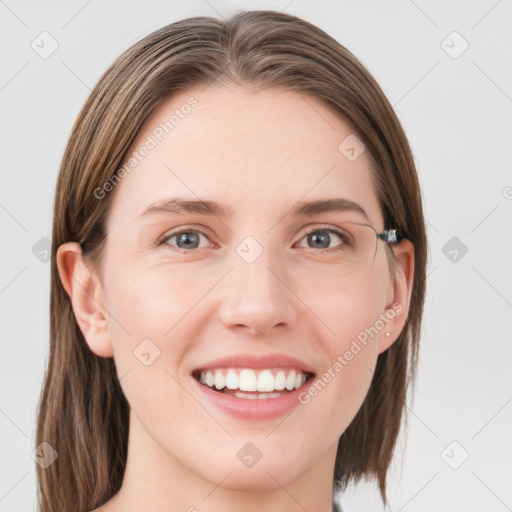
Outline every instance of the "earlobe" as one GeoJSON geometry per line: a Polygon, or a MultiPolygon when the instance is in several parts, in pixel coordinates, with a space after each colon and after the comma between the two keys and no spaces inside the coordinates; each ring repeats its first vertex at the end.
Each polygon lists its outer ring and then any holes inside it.
{"type": "Polygon", "coordinates": [[[381,334],[379,338],[379,353],[384,352],[396,341],[403,329],[408,316],[414,276],[414,247],[411,241],[404,239],[400,243],[393,247],[393,250],[397,264],[396,269],[396,273],[392,291],[392,299],[386,309],[386,315],[390,320],[381,334]]]}
{"type": "Polygon", "coordinates": [[[75,242],[68,242],[59,247],[56,255],[59,274],[62,285],[70,299],[77,323],[85,338],[88,345],[92,352],[99,356],[106,357],[113,357],[113,347],[110,336],[106,309],[104,305],[102,286],[96,273],[87,266],[83,260],[80,245],[75,242]]]}

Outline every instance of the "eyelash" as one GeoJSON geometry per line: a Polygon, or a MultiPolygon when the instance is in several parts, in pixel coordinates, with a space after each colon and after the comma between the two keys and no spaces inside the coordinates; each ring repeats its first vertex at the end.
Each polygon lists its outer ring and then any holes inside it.
{"type": "MultiPolygon", "coordinates": [[[[161,240],[157,242],[157,246],[168,245],[173,250],[181,253],[190,254],[201,249],[210,250],[214,248],[210,246],[206,247],[187,250],[167,244],[168,241],[178,235],[189,232],[198,233],[209,240],[208,236],[200,230],[192,228],[186,228],[175,231],[165,235],[161,240]]],[[[348,236],[342,232],[327,226],[321,226],[306,232],[302,236],[299,240],[299,242],[312,233],[324,231],[329,233],[333,233],[342,240],[341,247],[345,245],[350,245],[351,243],[348,236]]],[[[327,253],[334,252],[340,250],[341,248],[337,246],[325,249],[317,249],[311,248],[314,252],[327,253]]]]}

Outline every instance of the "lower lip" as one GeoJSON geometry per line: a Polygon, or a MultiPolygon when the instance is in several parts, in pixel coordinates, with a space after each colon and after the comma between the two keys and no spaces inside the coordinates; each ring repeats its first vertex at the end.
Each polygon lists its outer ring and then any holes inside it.
{"type": "Polygon", "coordinates": [[[275,418],[284,415],[300,403],[298,399],[299,395],[307,389],[314,379],[310,378],[299,388],[293,391],[287,393],[279,397],[263,399],[246,399],[237,397],[213,390],[197,381],[194,377],[191,377],[204,395],[211,403],[222,411],[236,418],[251,419],[261,420],[275,418]]]}

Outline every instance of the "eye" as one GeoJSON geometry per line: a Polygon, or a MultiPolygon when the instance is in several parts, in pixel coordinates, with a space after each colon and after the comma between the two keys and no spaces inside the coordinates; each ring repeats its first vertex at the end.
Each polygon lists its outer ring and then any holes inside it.
{"type": "MultiPolygon", "coordinates": [[[[322,250],[327,252],[346,249],[352,246],[352,242],[350,236],[342,230],[340,231],[330,228],[319,228],[306,233],[297,245],[301,247],[306,247],[301,242],[305,240],[309,248],[322,250]],[[332,248],[331,243],[337,239],[339,242],[332,248]]],[[[208,237],[200,231],[192,229],[183,229],[185,230],[176,231],[164,236],[157,244],[159,246],[164,245],[168,245],[180,252],[190,252],[196,249],[207,248],[215,248],[215,243],[211,242],[208,237]],[[205,239],[201,247],[201,238],[205,239]]]]}
{"type": "MultiPolygon", "coordinates": [[[[300,240],[306,240],[306,242],[310,248],[324,250],[340,250],[350,245],[350,240],[347,234],[333,229],[321,228],[309,232],[300,240]],[[342,242],[333,247],[329,247],[332,241],[334,236],[334,241],[337,239],[342,242]]],[[[299,246],[305,247],[300,242],[299,241],[299,246]]]]}
{"type": "Polygon", "coordinates": [[[209,241],[208,237],[200,231],[189,229],[185,230],[177,231],[167,235],[157,244],[160,245],[169,245],[183,252],[190,252],[190,250],[204,248],[210,248],[215,247],[213,243],[209,241]],[[207,242],[201,247],[199,246],[202,236],[207,242]],[[176,240],[176,245],[169,242],[174,239],[176,240]]]}

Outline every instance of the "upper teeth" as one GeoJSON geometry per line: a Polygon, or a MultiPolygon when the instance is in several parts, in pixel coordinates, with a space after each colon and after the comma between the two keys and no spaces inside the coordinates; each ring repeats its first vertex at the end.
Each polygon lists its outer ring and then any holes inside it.
{"type": "Polygon", "coordinates": [[[225,387],[231,390],[269,392],[286,389],[290,391],[297,389],[306,381],[307,377],[305,373],[299,370],[290,369],[276,370],[265,369],[258,371],[250,369],[231,369],[212,369],[200,372],[200,382],[210,387],[214,387],[219,390],[225,387]]]}

